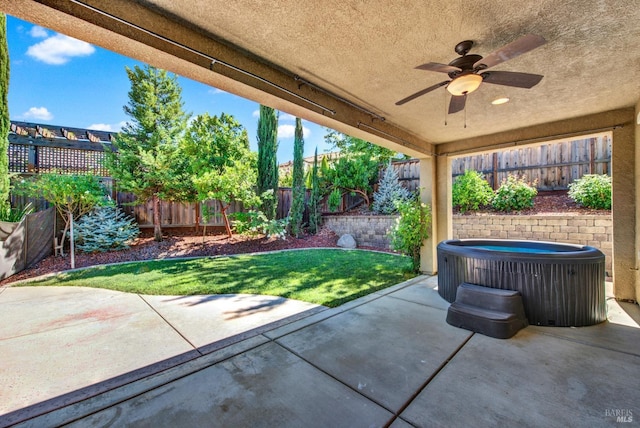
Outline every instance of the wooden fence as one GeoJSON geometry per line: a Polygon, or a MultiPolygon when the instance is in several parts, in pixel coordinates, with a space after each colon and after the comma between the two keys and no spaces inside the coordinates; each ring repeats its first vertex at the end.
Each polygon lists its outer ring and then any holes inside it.
{"type": "MultiPolygon", "coordinates": [[[[528,182],[537,181],[537,190],[563,190],[568,189],[569,184],[587,174],[611,174],[611,140],[608,135],[584,139],[561,142],[531,147],[520,147],[508,150],[452,159],[452,175],[454,179],[468,170],[474,170],[483,173],[494,190],[498,188],[503,180],[510,174],[525,177],[528,182]]],[[[392,165],[398,174],[400,183],[409,190],[413,191],[419,188],[420,173],[418,159],[411,159],[404,161],[393,162],[392,165]]]]}
{"type": "Polygon", "coordinates": [[[463,174],[467,169],[482,172],[495,191],[509,174],[525,177],[527,181],[532,182],[537,181],[537,189],[542,190],[563,190],[568,188],[569,184],[587,174],[611,174],[611,140],[609,136],[601,136],[592,138],[562,142],[531,147],[520,147],[508,150],[454,159],[452,163],[453,177],[463,174]]]}
{"type": "MultiPolygon", "coordinates": [[[[470,169],[482,172],[495,190],[509,173],[523,176],[529,181],[537,180],[538,190],[566,189],[570,183],[586,174],[610,174],[611,150],[611,140],[608,135],[591,138],[527,147],[520,147],[504,151],[457,158],[452,161],[452,173],[454,178],[470,169]]],[[[91,173],[99,176],[107,174],[102,165],[104,147],[111,143],[112,135],[107,133],[80,129],[46,128],[41,126],[22,122],[12,122],[9,137],[9,164],[11,172],[27,175],[53,171],[65,173],[91,173]]],[[[162,225],[172,227],[203,226],[203,204],[161,202],[162,225]]],[[[112,180],[108,177],[102,177],[103,184],[110,190],[112,197],[126,212],[135,217],[141,228],[152,226],[153,211],[151,203],[137,204],[132,194],[114,192],[112,180]]],[[[403,186],[412,192],[420,188],[420,171],[419,160],[411,159],[392,163],[403,186]]],[[[277,218],[286,218],[291,205],[291,188],[282,188],[277,192],[278,202],[277,218]]],[[[205,225],[211,226],[223,226],[220,207],[216,201],[208,201],[207,206],[211,215],[205,225]]],[[[358,195],[344,194],[338,212],[347,211],[363,201],[358,195]]],[[[243,211],[242,204],[236,203],[229,208],[229,213],[243,211]]],[[[321,213],[330,214],[325,197],[321,204],[321,213]]],[[[26,200],[13,196],[14,206],[23,206],[26,200]]],[[[36,200],[38,208],[46,208],[48,203],[36,200]]],[[[305,209],[303,222],[308,222],[308,213],[305,209]]],[[[310,197],[307,191],[306,200],[310,197]]]]}

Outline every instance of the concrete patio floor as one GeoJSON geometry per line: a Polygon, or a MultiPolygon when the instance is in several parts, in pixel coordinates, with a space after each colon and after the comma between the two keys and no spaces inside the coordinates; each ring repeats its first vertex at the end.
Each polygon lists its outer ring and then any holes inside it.
{"type": "Polygon", "coordinates": [[[0,426],[150,426],[293,427],[386,426],[399,427],[422,426],[613,426],[623,421],[640,422],[640,307],[608,298],[608,322],[586,328],[528,327],[509,340],[494,339],[450,326],[444,321],[448,304],[436,293],[437,278],[423,276],[332,309],[262,296],[225,296],[169,297],[127,295],[103,290],[30,288],[0,289],[0,310],[4,321],[0,327],[0,357],[2,361],[0,400],[0,426]]]}

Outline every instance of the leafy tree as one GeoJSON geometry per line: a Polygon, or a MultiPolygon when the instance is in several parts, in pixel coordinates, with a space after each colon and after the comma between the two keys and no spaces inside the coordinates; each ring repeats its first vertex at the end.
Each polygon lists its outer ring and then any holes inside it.
{"type": "Polygon", "coordinates": [[[6,33],[6,14],[0,14],[0,113],[0,219],[5,219],[9,217],[11,210],[9,194],[10,190],[8,150],[8,135],[10,124],[10,118],[8,106],[9,75],[10,71],[8,48],[6,33]]]}
{"type": "Polygon", "coordinates": [[[339,151],[342,156],[353,157],[366,156],[377,162],[383,164],[394,158],[399,157],[397,153],[392,150],[379,146],[370,142],[335,131],[327,128],[328,133],[324,137],[326,143],[330,145],[334,151],[339,151]]]}
{"type": "Polygon", "coordinates": [[[344,192],[360,194],[369,208],[371,192],[378,176],[379,164],[387,162],[395,156],[396,152],[376,145],[372,143],[331,130],[329,132],[325,137],[325,141],[332,146],[332,150],[340,150],[340,157],[325,169],[323,164],[323,179],[328,183],[326,191],[332,193],[336,189],[340,189],[344,192]]]}
{"type": "Polygon", "coordinates": [[[397,204],[400,215],[391,230],[391,239],[393,249],[411,257],[412,261],[413,271],[417,273],[420,271],[420,251],[424,241],[429,238],[431,222],[431,211],[429,206],[423,203],[416,197],[397,204]]]}
{"type": "Polygon", "coordinates": [[[317,147],[315,149],[313,167],[311,173],[311,193],[309,203],[309,232],[313,234],[317,233],[319,229],[321,220],[320,209],[319,204],[320,206],[321,195],[318,168],[318,158],[317,147]]]}
{"type": "Polygon", "coordinates": [[[397,172],[389,160],[388,165],[379,184],[378,191],[374,193],[373,198],[374,199],[372,207],[373,211],[380,214],[391,214],[397,212],[397,202],[401,202],[411,198],[411,193],[399,183],[399,180],[397,172]]]}
{"type": "Polygon", "coordinates": [[[302,231],[302,224],[304,208],[305,196],[306,191],[304,181],[304,146],[302,122],[300,118],[296,118],[295,125],[294,153],[293,168],[292,202],[289,213],[290,221],[290,233],[295,237],[299,237],[302,231]]]}
{"type": "Polygon", "coordinates": [[[376,179],[378,174],[378,162],[363,155],[355,157],[342,157],[335,161],[326,172],[324,177],[330,184],[332,190],[341,189],[342,191],[360,195],[364,200],[368,208],[370,204],[370,196],[376,179]]]}
{"type": "Polygon", "coordinates": [[[228,236],[232,237],[232,230],[227,211],[233,201],[243,202],[247,205],[257,205],[259,201],[254,189],[257,178],[256,164],[257,160],[255,153],[250,151],[247,131],[233,116],[222,113],[219,118],[206,113],[197,117],[191,124],[182,144],[184,154],[188,156],[191,161],[190,169],[191,179],[197,192],[197,200],[202,201],[211,199],[216,200],[220,203],[223,220],[228,236]]]}
{"type": "Polygon", "coordinates": [[[55,173],[48,173],[35,176],[29,180],[24,180],[16,185],[15,190],[16,194],[23,194],[30,197],[41,197],[56,207],[57,211],[65,222],[65,226],[62,236],[60,245],[64,245],[64,241],[70,226],[70,215],[75,221],[95,208],[107,204],[106,191],[94,175],[66,175],[55,173]]]}
{"type": "Polygon", "coordinates": [[[278,119],[277,112],[272,108],[261,105],[257,131],[258,149],[257,178],[257,188],[258,194],[263,195],[267,192],[272,191],[272,198],[265,198],[262,204],[262,210],[268,219],[272,220],[276,218],[277,205],[277,201],[275,197],[278,187],[278,173],[277,152],[278,144],[277,137],[278,119]]]}
{"type": "Polygon", "coordinates": [[[131,83],[131,89],[128,94],[129,102],[124,108],[125,113],[133,120],[126,124],[121,132],[117,134],[113,145],[114,150],[105,150],[105,164],[121,190],[133,192],[140,201],[152,200],[153,210],[154,237],[157,242],[162,240],[160,200],[181,201],[193,200],[195,196],[192,184],[188,177],[188,159],[179,152],[179,143],[184,133],[189,115],[183,111],[182,93],[176,76],[150,66],[142,68],[135,66],[133,70],[127,67],[126,71],[131,83]]]}

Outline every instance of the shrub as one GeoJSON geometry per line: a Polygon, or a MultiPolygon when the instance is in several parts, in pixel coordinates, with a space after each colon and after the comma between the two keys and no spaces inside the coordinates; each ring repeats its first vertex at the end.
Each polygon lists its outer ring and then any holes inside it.
{"type": "Polygon", "coordinates": [[[389,161],[389,163],[379,184],[378,191],[374,192],[373,199],[372,210],[379,214],[391,214],[397,212],[397,202],[405,201],[411,198],[411,194],[408,190],[401,186],[398,180],[398,174],[389,161]]]}
{"type": "Polygon", "coordinates": [[[251,210],[247,212],[238,212],[230,214],[233,219],[233,227],[236,233],[247,235],[264,235],[267,237],[277,237],[281,239],[286,239],[286,234],[289,218],[268,220],[267,216],[261,211],[251,210]]]}
{"type": "Polygon", "coordinates": [[[507,179],[503,181],[499,189],[497,190],[492,203],[493,208],[499,211],[519,211],[523,209],[533,207],[533,200],[537,193],[536,185],[537,181],[533,183],[528,183],[524,177],[520,178],[514,175],[508,175],[507,179]]]}
{"type": "Polygon", "coordinates": [[[420,250],[423,243],[429,236],[431,221],[431,214],[430,207],[425,204],[420,202],[417,197],[397,203],[397,209],[400,214],[395,224],[390,231],[392,248],[412,258],[412,267],[414,272],[419,272],[420,268],[420,250]]]}
{"type": "Polygon", "coordinates": [[[139,229],[134,219],[128,216],[116,206],[102,206],[96,208],[91,212],[81,217],[79,221],[74,224],[75,228],[76,240],[77,245],[80,250],[87,253],[98,252],[128,248],[128,244],[136,238],[139,234],[139,229]]]}
{"type": "Polygon", "coordinates": [[[457,177],[452,187],[452,203],[454,207],[458,207],[462,213],[468,210],[477,210],[482,206],[488,205],[492,201],[494,194],[492,188],[484,178],[482,173],[472,170],[468,170],[462,175],[457,177]]]}
{"type": "Polygon", "coordinates": [[[334,212],[338,210],[342,201],[342,193],[339,188],[334,188],[331,192],[328,197],[327,203],[329,208],[331,212],[334,212]]]}
{"type": "Polygon", "coordinates": [[[612,186],[611,177],[604,175],[586,175],[570,184],[568,195],[577,203],[585,207],[597,209],[611,209],[612,197],[612,186]]]}

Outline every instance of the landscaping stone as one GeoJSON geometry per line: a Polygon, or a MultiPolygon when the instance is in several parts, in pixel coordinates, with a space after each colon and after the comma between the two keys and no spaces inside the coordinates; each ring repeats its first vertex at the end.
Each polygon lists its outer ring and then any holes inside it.
{"type": "Polygon", "coordinates": [[[353,249],[357,248],[357,244],[356,241],[352,235],[348,234],[343,234],[339,239],[337,243],[337,246],[343,248],[353,249]]]}

